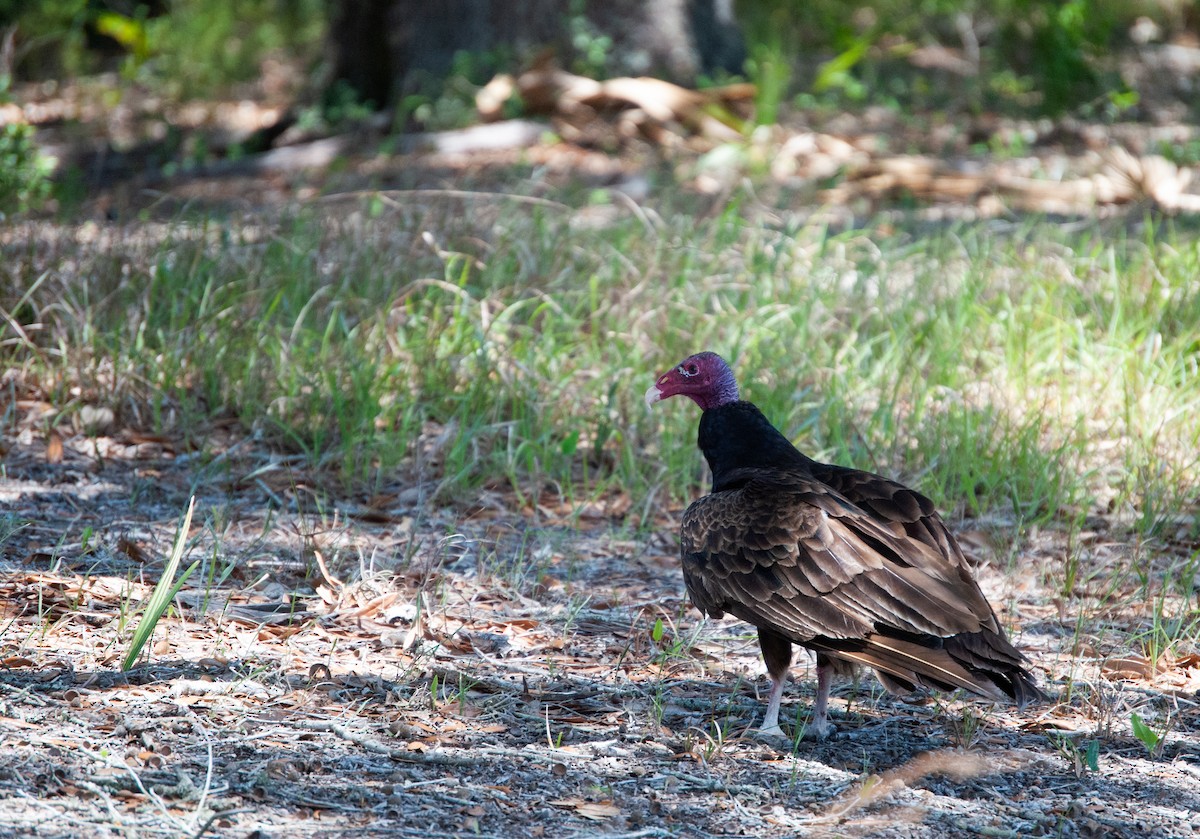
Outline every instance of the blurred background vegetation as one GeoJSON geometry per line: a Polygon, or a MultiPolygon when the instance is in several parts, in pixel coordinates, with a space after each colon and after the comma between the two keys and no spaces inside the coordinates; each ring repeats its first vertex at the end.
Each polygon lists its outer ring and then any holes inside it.
{"type": "MultiPolygon", "coordinates": [[[[563,67],[597,78],[629,71],[620,54],[627,46],[608,26],[617,6],[574,0],[532,0],[497,19],[495,3],[450,0],[436,7],[396,0],[0,0],[0,106],[15,99],[20,84],[43,95],[64,95],[64,87],[87,79],[103,107],[153,95],[166,104],[192,100],[253,99],[287,107],[289,123],[332,128],[381,108],[394,111],[393,128],[404,130],[456,128],[477,120],[473,94],[496,73],[525,68],[536,53],[541,31],[514,40],[513,33],[536,28],[533,15],[560,8],[558,60],[563,67]],[[451,60],[415,68],[398,50],[415,54],[431,38],[451,47],[457,42],[488,47],[454,52],[451,60]],[[347,55],[367,70],[384,64],[396,83],[374,83],[345,68],[347,55]],[[463,9],[482,9],[474,20],[455,17],[463,9]]],[[[1076,117],[1093,121],[1155,120],[1153,86],[1170,86],[1151,72],[1131,72],[1129,57],[1147,45],[1197,46],[1200,15],[1193,0],[886,0],[852,4],[836,0],[741,0],[733,6],[736,21],[729,29],[742,44],[716,61],[701,61],[686,83],[700,87],[743,79],[756,84],[755,113],[745,127],[888,109],[919,125],[966,116],[1076,117]]],[[[32,120],[0,118],[0,213],[35,208],[49,193],[49,167],[38,152],[32,120]]],[[[1166,91],[1194,122],[1200,97],[1166,91]]],[[[691,0],[688,9],[709,8],[724,8],[719,0],[691,0]]]]}
{"type": "MultiPolygon", "coordinates": [[[[1170,40],[1196,31],[1200,15],[1193,0],[880,0],[848,4],[839,0],[739,0],[734,13],[746,40],[748,57],[742,75],[778,92],[781,101],[900,105],[939,106],[951,101],[970,108],[1014,106],[1058,113],[1123,86],[1113,52],[1138,40],[1170,40]],[[913,72],[912,53],[940,46],[954,50],[954,73],[973,80],[966,90],[934,90],[913,72]]],[[[0,0],[0,24],[12,37],[1,70],[18,80],[61,80],[104,71],[119,72],[124,80],[153,84],[175,95],[216,96],[260,77],[264,60],[296,61],[316,83],[324,79],[329,52],[324,47],[329,24],[346,4],[325,0],[0,0]]],[[[605,51],[613,49],[582,2],[563,2],[575,59],[599,75],[606,68],[605,51]]],[[[499,63],[505,56],[463,56],[451,73],[469,73],[472,67],[499,63]]]]}
{"type": "Polygon", "coordinates": [[[16,81],[66,80],[102,72],[118,72],[123,80],[154,84],[169,93],[190,96],[215,96],[227,94],[234,85],[258,78],[265,60],[285,56],[312,66],[317,62],[330,3],[320,0],[50,0],[0,0],[0,27],[12,27],[15,35],[9,70],[16,81]]]}
{"type": "MultiPolygon", "coordinates": [[[[1195,73],[1147,73],[1150,57],[1175,49],[1200,64],[1195,3],[1166,0],[890,0],[855,5],[827,0],[744,0],[735,6],[741,61],[696,61],[688,85],[755,84],[754,112],[727,142],[654,148],[547,141],[563,155],[506,159],[524,194],[490,173],[473,193],[481,165],[439,163],[423,174],[394,134],[476,123],[475,93],[498,72],[521,72],[537,55],[536,38],[507,44],[453,9],[495,7],[502,0],[440,0],[437,8],[410,0],[63,0],[55,3],[0,0],[0,94],[20,116],[0,125],[0,214],[22,213],[57,192],[57,212],[69,217],[68,189],[110,188],[115,157],[155,211],[200,210],[200,236],[170,232],[115,260],[101,249],[62,273],[42,228],[6,255],[12,311],[25,312],[51,346],[85,349],[43,354],[24,333],[11,340],[33,380],[68,417],[86,393],[125,412],[157,430],[175,410],[186,430],[209,411],[369,485],[446,431],[443,488],[449,495],[501,476],[536,499],[537,477],[603,494],[614,477],[652,498],[662,478],[646,471],[659,428],[624,418],[641,415],[626,389],[592,391],[595,370],[603,382],[626,381],[630,357],[658,369],[700,344],[768,360],[784,345],[805,362],[785,378],[754,385],[789,429],[827,422],[816,437],[821,452],[916,472],[939,500],[1013,499],[1022,520],[1120,506],[1140,492],[1151,530],[1186,507],[1196,466],[1197,250],[1193,217],[1127,237],[1113,217],[1083,211],[1072,223],[1109,222],[1075,238],[1006,209],[1000,226],[975,226],[971,194],[958,229],[889,216],[877,232],[867,229],[879,204],[859,200],[839,222],[802,215],[842,172],[808,175],[804,190],[770,195],[762,155],[711,188],[694,187],[705,163],[802,133],[887,135],[889,155],[1015,160],[1035,143],[1098,155],[1112,123],[1185,126],[1168,140],[1147,132],[1137,153],[1197,161],[1195,73]],[[175,173],[255,153],[247,137],[219,137],[196,100],[291,124],[299,141],[369,125],[358,156],[331,157],[327,170],[367,169],[361,181],[330,186],[316,165],[247,184],[220,170],[174,205],[163,198],[175,173]],[[458,51],[439,74],[427,66],[380,97],[336,73],[339,32],[357,31],[363,44],[391,28],[360,12],[422,7],[404,38],[427,25],[454,44],[457,23],[488,50],[458,51]],[[992,416],[968,392],[986,379],[998,403],[1063,399],[1062,422],[1046,425],[1042,409],[992,416]],[[100,150],[52,176],[45,160],[43,134],[100,150]],[[1094,466],[1084,425],[1123,407],[1098,438],[1124,440],[1111,466],[1094,466]],[[552,165],[579,176],[581,151],[615,166],[554,192],[552,165]],[[258,231],[265,194],[282,210],[272,233],[258,231]],[[228,211],[250,201],[254,223],[240,233],[228,211]],[[498,386],[489,366],[498,356],[518,359],[498,386]],[[1038,122],[1037,132],[994,130],[1003,121],[1038,122]],[[894,424],[895,417],[924,422],[921,440],[894,424]],[[1165,475],[1159,497],[1144,489],[1149,473],[1165,475]],[[1099,126],[1099,142],[1062,126],[1099,126]],[[946,405],[945,392],[965,393],[962,410],[946,405]],[[622,190],[654,196],[642,210],[622,190]],[[931,137],[950,126],[955,145],[931,137]]],[[[631,1],[524,0],[513,15],[561,7],[559,67],[596,77],[631,71],[619,29],[605,30],[604,11],[631,1]]],[[[693,448],[669,438],[673,458],[668,496],[685,497],[700,482],[693,448]]],[[[89,221],[150,220],[145,204],[126,214],[94,198],[89,221]]],[[[1068,162],[1028,155],[1041,183],[1061,181],[1068,162]]],[[[521,20],[495,24],[520,34],[521,20]]],[[[902,208],[922,199],[898,193],[902,208]]]]}

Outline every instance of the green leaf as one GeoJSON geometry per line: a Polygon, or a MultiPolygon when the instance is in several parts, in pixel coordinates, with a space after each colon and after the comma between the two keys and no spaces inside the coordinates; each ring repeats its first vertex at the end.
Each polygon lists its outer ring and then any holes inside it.
{"type": "Polygon", "coordinates": [[[611,425],[606,421],[600,423],[597,429],[595,439],[593,443],[593,450],[598,457],[603,450],[605,444],[612,435],[613,429],[611,425]]]}
{"type": "Polygon", "coordinates": [[[564,437],[560,446],[562,453],[567,456],[571,456],[576,452],[580,435],[580,431],[576,429],[564,437]]]}
{"type": "Polygon", "coordinates": [[[1098,761],[1099,749],[1099,740],[1093,738],[1089,743],[1084,756],[1086,766],[1092,771],[1099,771],[1098,761]]]}
{"type": "Polygon", "coordinates": [[[1142,719],[1136,712],[1132,712],[1130,718],[1132,730],[1135,737],[1144,744],[1148,751],[1152,751],[1156,749],[1161,739],[1160,735],[1156,732],[1147,724],[1142,719]]]}
{"type": "Polygon", "coordinates": [[[1139,103],[1140,97],[1137,91],[1131,90],[1123,90],[1121,91],[1112,91],[1108,94],[1110,102],[1118,111],[1123,111],[1134,107],[1139,103]]]}
{"type": "Polygon", "coordinates": [[[147,29],[144,21],[111,12],[103,12],[96,18],[95,27],[99,33],[109,36],[132,54],[139,63],[146,60],[150,53],[147,29]]]}
{"type": "Polygon", "coordinates": [[[664,626],[661,618],[657,618],[651,632],[652,639],[655,643],[659,643],[662,639],[664,634],[664,626]]]}
{"type": "Polygon", "coordinates": [[[842,88],[846,87],[850,78],[849,73],[863,59],[872,43],[867,37],[862,37],[855,40],[849,48],[833,58],[821,64],[817,72],[817,76],[812,86],[812,90],[817,93],[824,92],[834,88],[842,88]]]}

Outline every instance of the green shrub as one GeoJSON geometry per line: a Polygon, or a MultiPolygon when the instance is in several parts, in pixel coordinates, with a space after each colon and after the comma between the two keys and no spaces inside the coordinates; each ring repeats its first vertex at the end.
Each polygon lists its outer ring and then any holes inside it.
{"type": "Polygon", "coordinates": [[[41,153],[34,140],[34,129],[27,124],[11,123],[0,127],[0,215],[8,215],[36,208],[50,196],[52,184],[50,178],[54,161],[41,153]]]}
{"type": "Polygon", "coordinates": [[[786,44],[793,64],[794,94],[804,94],[804,103],[842,107],[867,102],[897,107],[938,108],[947,106],[992,109],[1008,107],[1025,112],[1031,107],[1052,114],[1077,108],[1122,85],[1108,56],[1137,17],[1149,16],[1169,32],[1174,26],[1168,6],[1144,0],[880,0],[869,4],[847,4],[833,0],[740,0],[736,7],[753,56],[757,45],[786,44]],[[906,58],[914,49],[937,44],[969,54],[970,41],[977,50],[978,76],[946,80],[945,75],[912,66],[906,58]]]}
{"type": "Polygon", "coordinates": [[[185,95],[210,95],[226,86],[260,77],[263,60],[275,54],[315,58],[324,30],[329,4],[319,0],[166,0],[166,14],[154,15],[146,3],[135,0],[120,3],[91,0],[58,0],[54,2],[30,2],[26,0],[0,0],[0,30],[16,25],[18,48],[14,73],[20,79],[62,79],[119,68],[125,76],[164,84],[170,92],[185,95]],[[117,53],[95,49],[95,36],[103,36],[118,45],[117,53]]]}

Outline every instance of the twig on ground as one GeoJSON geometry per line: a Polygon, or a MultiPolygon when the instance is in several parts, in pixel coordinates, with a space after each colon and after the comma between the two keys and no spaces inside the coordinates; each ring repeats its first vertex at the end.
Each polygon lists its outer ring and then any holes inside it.
{"type": "Polygon", "coordinates": [[[450,755],[440,752],[416,752],[392,747],[359,733],[352,731],[342,724],[329,720],[291,720],[288,724],[305,730],[332,733],[371,752],[384,755],[396,761],[412,763],[457,766],[475,766],[479,762],[475,759],[450,755]]]}

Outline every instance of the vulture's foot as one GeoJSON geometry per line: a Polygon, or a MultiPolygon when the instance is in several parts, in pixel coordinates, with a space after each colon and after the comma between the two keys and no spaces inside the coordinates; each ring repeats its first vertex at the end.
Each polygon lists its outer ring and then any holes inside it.
{"type": "MultiPolygon", "coordinates": [[[[760,728],[753,731],[753,736],[757,739],[775,746],[790,749],[797,739],[787,733],[777,724],[771,727],[760,728]]],[[[803,727],[800,739],[808,741],[821,741],[836,737],[838,729],[826,720],[822,725],[809,724],[803,727]]]]}

